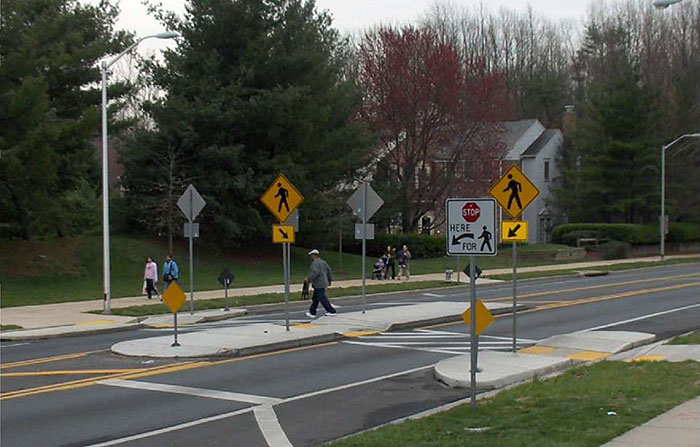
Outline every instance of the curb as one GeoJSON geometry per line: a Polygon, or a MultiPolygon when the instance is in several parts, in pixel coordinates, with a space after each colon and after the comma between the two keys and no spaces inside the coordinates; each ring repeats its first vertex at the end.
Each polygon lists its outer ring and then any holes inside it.
{"type": "MultiPolygon", "coordinates": [[[[444,316],[412,321],[410,322],[397,323],[390,325],[386,332],[396,331],[440,324],[458,322],[462,320],[462,314],[458,314],[456,315],[444,316]]],[[[490,313],[495,316],[500,315],[507,314],[512,312],[512,307],[504,308],[490,310],[490,313]]],[[[516,311],[526,310],[532,308],[529,306],[520,304],[516,306],[516,311]]]]}
{"type": "Polygon", "coordinates": [[[12,331],[0,334],[0,341],[15,341],[34,340],[70,337],[101,334],[127,331],[139,329],[144,327],[143,323],[139,322],[110,326],[98,327],[81,330],[76,330],[60,332],[58,328],[73,328],[73,326],[63,326],[51,328],[43,328],[12,331]],[[51,329],[58,331],[54,333],[38,334],[22,334],[21,332],[39,331],[51,329]]]}

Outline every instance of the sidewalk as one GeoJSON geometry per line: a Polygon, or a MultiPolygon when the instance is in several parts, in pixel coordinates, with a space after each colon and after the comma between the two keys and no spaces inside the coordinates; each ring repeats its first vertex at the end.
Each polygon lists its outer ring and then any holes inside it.
{"type": "MultiPolygon", "coordinates": [[[[103,300],[91,300],[74,302],[3,308],[1,316],[2,324],[14,324],[29,329],[62,327],[71,325],[75,326],[76,332],[85,332],[87,327],[94,331],[115,329],[119,326],[131,325],[138,322],[135,318],[110,315],[99,315],[86,313],[92,311],[100,311],[103,307],[103,300]]],[[[518,272],[569,270],[569,269],[584,270],[607,265],[641,262],[658,261],[659,257],[642,258],[574,263],[570,263],[530,267],[519,267],[518,272]]],[[[229,297],[284,292],[284,285],[235,288],[229,290],[229,297]]],[[[112,298],[111,308],[119,308],[153,303],[142,296],[136,297],[112,298]]],[[[412,276],[409,282],[416,282],[446,279],[444,272],[412,276]]],[[[217,298],[222,298],[225,293],[221,290],[194,292],[194,300],[217,298]]],[[[360,279],[334,282],[333,288],[357,287],[362,285],[360,279]]],[[[509,268],[484,271],[484,275],[506,274],[513,271],[509,268]]],[[[291,284],[290,293],[297,294],[301,289],[301,284],[291,284]]],[[[19,331],[5,331],[0,335],[0,339],[6,339],[19,331]]],[[[386,284],[386,281],[367,279],[366,285],[386,284]]],[[[489,284],[497,281],[479,278],[478,284],[489,284]]],[[[459,274],[460,283],[468,283],[468,277],[463,274],[459,274]]],[[[668,258],[698,257],[696,255],[668,256],[668,258]]],[[[63,328],[57,332],[69,333],[69,329],[63,328]]],[[[458,275],[454,272],[451,280],[456,281],[458,275]]]]}

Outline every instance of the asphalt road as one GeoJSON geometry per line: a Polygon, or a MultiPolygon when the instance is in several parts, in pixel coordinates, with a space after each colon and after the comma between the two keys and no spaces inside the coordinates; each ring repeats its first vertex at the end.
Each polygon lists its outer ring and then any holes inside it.
{"type": "MultiPolygon", "coordinates": [[[[169,330],[148,330],[18,343],[2,343],[0,441],[3,446],[253,446],[278,445],[311,446],[465,398],[468,391],[445,388],[433,378],[431,366],[441,359],[468,352],[469,342],[466,325],[447,324],[407,331],[377,334],[347,341],[244,358],[188,362],[181,360],[158,361],[117,357],[106,351],[116,341],[152,336],[169,330]]],[[[518,289],[519,301],[531,307],[518,315],[518,336],[520,348],[552,335],[591,328],[648,332],[667,337],[700,327],[700,264],[683,265],[621,272],[601,277],[520,281],[518,289]]],[[[390,306],[421,301],[468,301],[468,288],[461,287],[429,292],[404,293],[370,298],[369,306],[390,306]]],[[[500,316],[480,337],[481,349],[510,350],[512,323],[511,316],[500,316]]],[[[262,320],[283,323],[283,314],[275,311],[186,329],[197,330],[262,320]]],[[[480,299],[510,302],[511,284],[482,287],[477,291],[480,299]]],[[[358,300],[339,300],[341,312],[359,308],[358,300]]],[[[292,314],[292,320],[307,321],[299,309],[292,314]]]]}

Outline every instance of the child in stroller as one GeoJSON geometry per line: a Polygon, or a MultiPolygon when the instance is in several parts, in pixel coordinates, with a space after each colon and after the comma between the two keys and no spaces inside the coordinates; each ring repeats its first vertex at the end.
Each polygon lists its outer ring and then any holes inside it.
{"type": "Polygon", "coordinates": [[[388,260],[385,255],[379,257],[377,261],[373,267],[373,278],[378,280],[382,280],[386,279],[386,268],[388,260]]]}

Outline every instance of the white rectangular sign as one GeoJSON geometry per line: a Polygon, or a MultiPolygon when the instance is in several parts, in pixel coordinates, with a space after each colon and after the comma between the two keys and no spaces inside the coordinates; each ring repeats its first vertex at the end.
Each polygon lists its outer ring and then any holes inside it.
{"type": "Polygon", "coordinates": [[[446,251],[448,255],[459,255],[492,256],[497,254],[496,231],[496,203],[494,199],[478,198],[455,198],[446,200],[446,251]]]}

